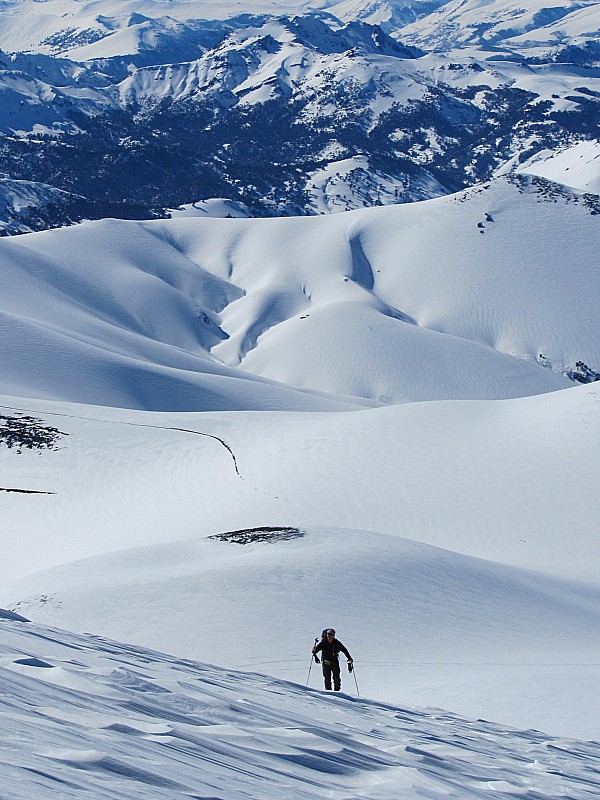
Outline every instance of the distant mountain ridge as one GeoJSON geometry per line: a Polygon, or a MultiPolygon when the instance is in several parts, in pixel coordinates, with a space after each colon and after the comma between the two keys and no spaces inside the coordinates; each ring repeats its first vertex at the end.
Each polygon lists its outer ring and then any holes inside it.
{"type": "Polygon", "coordinates": [[[506,43],[507,50],[529,49],[554,54],[567,44],[591,42],[598,39],[598,0],[496,0],[492,3],[481,0],[451,0],[445,4],[439,0],[321,0],[270,2],[266,0],[246,0],[242,2],[204,1],[200,15],[196,3],[185,0],[130,0],[126,4],[105,0],[101,3],[70,0],[13,0],[0,6],[0,49],[67,57],[78,61],[124,55],[165,52],[172,47],[171,63],[174,50],[193,47],[204,49],[212,47],[223,31],[274,16],[317,16],[329,24],[346,24],[357,21],[380,27],[392,35],[413,38],[427,49],[446,49],[475,43],[497,47],[506,43]]]}
{"type": "Polygon", "coordinates": [[[226,0],[206,0],[199,11],[196,0],[130,0],[126,3],[105,0],[101,3],[70,0],[13,0],[0,8],[0,49],[61,56],[82,60],[147,50],[161,50],[167,42],[194,40],[201,46],[209,46],[215,32],[226,30],[228,26],[246,25],[261,18],[277,16],[317,15],[323,19],[346,23],[359,20],[371,24],[381,24],[389,32],[428,13],[441,4],[440,0],[310,0],[276,0],[245,0],[233,2],[226,0]]]}
{"type": "Polygon", "coordinates": [[[259,13],[234,16],[207,4],[203,12],[223,19],[189,19],[193,7],[184,1],[167,5],[138,2],[118,9],[107,2],[101,15],[97,5],[60,0],[31,4],[24,0],[0,7],[0,46],[21,47],[21,52],[0,52],[0,178],[49,186],[72,200],[52,207],[42,199],[35,212],[19,213],[0,185],[0,205],[12,211],[3,217],[3,233],[21,232],[107,216],[146,218],[168,215],[168,209],[213,198],[228,198],[258,216],[321,214],[445,195],[535,161],[535,157],[598,141],[600,82],[593,65],[600,63],[596,26],[599,3],[561,5],[546,12],[532,0],[523,7],[510,2],[449,4],[432,10],[427,4],[341,3],[304,16],[271,16],[259,13]],[[29,9],[27,41],[8,37],[29,9]],[[406,8],[418,20],[397,25],[389,20],[406,8]],[[93,21],[97,35],[84,26],[93,21]]]}
{"type": "Polygon", "coordinates": [[[527,0],[516,2],[512,0],[496,0],[492,3],[476,0],[451,0],[435,9],[430,15],[406,26],[403,31],[403,36],[414,44],[427,42],[427,47],[442,50],[450,50],[471,45],[482,46],[511,53],[518,53],[528,58],[560,59],[567,47],[585,47],[586,43],[597,42],[600,25],[600,4],[595,0],[551,0],[542,3],[537,0],[527,0]]]}

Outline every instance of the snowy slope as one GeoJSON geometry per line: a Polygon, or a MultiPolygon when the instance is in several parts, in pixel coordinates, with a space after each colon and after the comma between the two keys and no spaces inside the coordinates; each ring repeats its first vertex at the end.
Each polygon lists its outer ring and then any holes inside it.
{"type": "Polygon", "coordinates": [[[212,199],[189,204],[185,204],[180,207],[168,210],[170,218],[187,217],[193,217],[240,218],[250,217],[251,215],[248,210],[243,204],[234,202],[223,198],[212,198],[212,199]]]}
{"type": "MultiPolygon", "coordinates": [[[[2,581],[82,557],[145,544],[168,542],[264,524],[319,525],[352,527],[388,533],[478,557],[570,577],[597,580],[598,539],[596,525],[598,449],[597,391],[593,385],[518,400],[419,403],[346,413],[238,413],[164,414],[95,408],[4,398],[2,416],[15,425],[23,414],[68,434],[58,436],[56,448],[42,451],[2,447],[0,496],[5,524],[2,581]],[[565,460],[570,454],[568,480],[565,474],[565,460]]],[[[1,420],[4,441],[8,421],[1,420]]]]}
{"type": "Polygon", "coordinates": [[[586,141],[556,151],[542,151],[520,165],[518,171],[539,176],[587,192],[600,194],[600,142],[594,141],[586,141]]]}
{"type": "Polygon", "coordinates": [[[577,3],[572,7],[559,5],[554,14],[552,5],[547,12],[545,7],[537,11],[537,21],[541,19],[547,23],[539,26],[533,25],[524,25],[525,29],[521,33],[517,27],[518,35],[510,35],[504,43],[506,47],[526,54],[551,53],[568,46],[573,47],[583,47],[587,43],[597,43],[600,35],[600,7],[598,3],[577,3]],[[558,18],[553,21],[553,15],[558,18]]]}
{"type": "Polygon", "coordinates": [[[598,218],[592,196],[581,197],[551,183],[528,177],[504,179],[449,198],[329,217],[268,220],[186,218],[148,223],[107,221],[0,242],[3,370],[1,388],[7,394],[156,410],[287,409],[336,408],[334,400],[306,395],[306,391],[356,398],[359,405],[433,399],[497,399],[550,391],[571,385],[565,376],[581,361],[594,371],[600,364],[596,259],[598,218]]]}
{"type": "Polygon", "coordinates": [[[78,204],[81,199],[48,185],[25,181],[14,181],[0,177],[0,232],[4,235],[17,232],[28,232],[45,227],[45,223],[55,215],[62,216],[65,208],[69,209],[78,204]]]}
{"type": "Polygon", "coordinates": [[[424,47],[445,50],[473,45],[480,47],[504,49],[535,55],[535,47],[540,54],[555,51],[567,42],[577,43],[588,40],[597,40],[600,22],[600,6],[596,0],[585,0],[581,3],[574,0],[497,0],[491,3],[484,0],[452,0],[427,15],[402,29],[402,38],[424,47]]]}
{"type": "Polygon", "coordinates": [[[97,69],[84,67],[74,62],[63,59],[50,59],[45,56],[25,56],[18,54],[10,56],[0,51],[0,90],[2,101],[0,112],[0,131],[6,134],[56,134],[64,130],[74,129],[72,115],[75,111],[84,115],[98,115],[115,108],[114,91],[105,88],[108,81],[107,76],[97,69]]]}
{"type": "Polygon", "coordinates": [[[600,740],[600,596],[597,518],[600,436],[598,383],[574,385],[600,378],[599,195],[596,140],[598,2],[469,1],[444,5],[390,0],[262,0],[237,3],[187,0],[10,0],[0,10],[0,51],[1,222],[10,233],[30,214],[47,226],[94,216],[153,216],[174,205],[173,219],[148,222],[103,221],[0,241],[0,603],[39,622],[76,631],[39,628],[0,611],[1,788],[12,800],[66,798],[283,797],[409,798],[530,796],[584,800],[598,795],[597,746],[553,737],[600,740]],[[356,659],[359,688],[344,672],[344,696],[323,696],[316,664],[306,690],[309,647],[325,624],[334,624],[356,659]],[[322,213],[435,196],[435,200],[320,217],[248,220],[249,213],[322,213]],[[251,544],[208,537],[253,527],[251,544]],[[79,194],[81,205],[52,218],[53,208],[79,194]],[[437,50],[419,57],[404,42],[437,50]],[[324,16],[283,17],[318,9],[324,16]],[[445,198],[448,187],[473,186],[445,198]]]}
{"type": "Polygon", "coordinates": [[[0,602],[39,618],[223,663],[300,681],[308,644],[323,624],[336,624],[356,656],[366,693],[377,698],[430,705],[567,735],[597,738],[598,594],[597,480],[600,439],[595,385],[574,387],[559,373],[577,357],[597,366],[596,201],[538,178],[500,179],[451,198],[322,218],[268,220],[186,218],[149,223],[102,222],[0,242],[3,314],[5,396],[0,417],[0,509],[3,538],[0,602]],[[297,540],[250,547],[204,540],[220,532],[265,525],[302,527],[308,534],[297,540]],[[266,657],[273,628],[282,629],[290,660],[266,657]],[[391,633],[390,658],[371,657],[378,624],[391,633]],[[435,397],[437,401],[367,408],[373,395],[392,401],[435,397]],[[329,380],[327,398],[281,383],[291,378],[313,388],[329,380]],[[450,397],[507,398],[538,391],[538,396],[504,400],[451,401],[450,397]],[[251,374],[277,366],[277,385],[251,374]],[[110,404],[160,409],[160,413],[110,408],[110,404]],[[35,396],[75,400],[79,404],[39,400],[35,396]],[[104,405],[80,405],[90,397],[104,405]]]}
{"type": "Polygon", "coordinates": [[[510,798],[517,793],[533,793],[542,800],[563,796],[583,800],[598,791],[598,745],[466,719],[447,712],[415,709],[346,697],[327,697],[303,687],[254,674],[238,673],[96,637],[80,636],[29,624],[0,611],[1,713],[7,726],[1,742],[0,781],[11,800],[83,797],[125,799],[192,797],[266,800],[285,797],[309,800],[329,795],[349,800],[360,796],[382,799],[445,797],[510,798]]]}
{"type": "Polygon", "coordinates": [[[342,21],[360,20],[373,25],[378,25],[386,30],[393,31],[402,27],[406,24],[428,14],[443,3],[438,0],[340,0],[327,7],[328,12],[333,14],[342,21]]]}
{"type": "Polygon", "coordinates": [[[336,407],[336,401],[321,401],[282,386],[273,385],[225,366],[210,355],[209,348],[226,335],[212,317],[225,305],[240,297],[241,289],[206,272],[180,254],[176,248],[133,223],[107,222],[27,238],[3,242],[3,290],[4,388],[9,391],[90,402],[97,401],[108,405],[159,408],[285,408],[336,407]],[[117,249],[108,257],[107,244],[112,241],[117,249]]]}
{"type": "MultiPolygon", "coordinates": [[[[42,623],[95,633],[239,669],[249,669],[301,683],[306,680],[309,648],[320,628],[334,620],[340,637],[353,653],[363,695],[387,702],[433,705],[520,726],[591,738],[599,736],[600,705],[593,690],[600,678],[598,655],[600,648],[600,591],[535,573],[467,557],[400,538],[363,531],[313,528],[291,532],[255,532],[253,544],[203,539],[135,549],[76,562],[22,580],[0,593],[0,603],[42,623]],[[548,690],[555,691],[555,703],[547,704],[548,690]]],[[[346,691],[356,692],[352,677],[341,678],[346,691]]],[[[322,683],[317,668],[310,685],[322,683]]]]}

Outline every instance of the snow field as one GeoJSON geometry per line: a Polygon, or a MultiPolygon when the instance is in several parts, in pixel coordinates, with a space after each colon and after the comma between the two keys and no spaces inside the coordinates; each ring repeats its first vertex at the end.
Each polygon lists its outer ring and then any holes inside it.
{"type": "MultiPolygon", "coordinates": [[[[598,503],[599,384],[575,387],[568,374],[579,361],[600,373],[599,215],[597,142],[569,140],[569,147],[507,162],[489,183],[430,201],[319,218],[245,220],[245,208],[219,198],[173,210],[173,220],[149,222],[104,221],[0,241],[0,607],[0,658],[0,791],[12,800],[207,798],[420,800],[533,797],[584,800],[600,795],[600,635],[598,503]],[[342,694],[326,694],[309,648],[324,625],[334,625],[356,661],[354,678],[344,670],[342,694]],[[228,530],[295,526],[297,535],[244,544],[210,538],[228,530]],[[9,432],[20,425],[30,445],[14,443],[9,432]],[[51,446],[42,444],[52,425],[59,429],[51,446]]],[[[453,2],[407,29],[414,42],[461,48],[412,59],[390,58],[361,44],[348,53],[315,52],[312,41],[325,33],[306,17],[300,38],[277,18],[229,37],[222,49],[203,54],[216,43],[193,2],[19,0],[0,5],[0,48],[25,50],[14,58],[0,53],[3,131],[50,133],[71,125],[69,108],[91,115],[136,100],[198,100],[219,85],[249,106],[281,94],[314,98],[304,113],[334,117],[339,107],[321,98],[349,77],[378,88],[364,106],[378,116],[394,102],[417,100],[438,83],[470,90],[511,86],[559,110],[577,110],[598,86],[590,69],[573,65],[503,61],[502,46],[535,56],[591,42],[599,4],[453,2]],[[48,58],[42,52],[84,59],[129,55],[142,67],[107,78],[88,66],[48,58]]],[[[367,156],[344,159],[332,143],[328,165],[307,177],[315,211],[331,211],[362,192],[389,199],[394,188],[382,174],[359,175],[367,156]]],[[[51,186],[0,180],[0,208],[6,215],[52,199],[51,186]]],[[[397,23],[400,0],[378,3],[347,1],[330,6],[342,18],[397,23]]],[[[306,10],[308,3],[266,1],[247,5],[254,13],[306,10]]],[[[202,15],[219,19],[240,12],[244,4],[202,3],[202,15]]],[[[441,146],[434,128],[423,131],[422,164],[441,146]]],[[[425,173],[411,195],[443,192],[425,173]]]]}

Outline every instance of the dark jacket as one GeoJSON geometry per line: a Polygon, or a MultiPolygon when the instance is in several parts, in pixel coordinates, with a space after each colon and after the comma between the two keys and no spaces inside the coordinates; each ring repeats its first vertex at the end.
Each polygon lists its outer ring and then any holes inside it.
{"type": "Polygon", "coordinates": [[[346,648],[340,641],[335,638],[330,642],[326,639],[317,644],[313,652],[315,653],[322,652],[322,660],[326,662],[338,661],[338,655],[341,651],[346,656],[348,660],[352,660],[350,654],[346,648]]]}

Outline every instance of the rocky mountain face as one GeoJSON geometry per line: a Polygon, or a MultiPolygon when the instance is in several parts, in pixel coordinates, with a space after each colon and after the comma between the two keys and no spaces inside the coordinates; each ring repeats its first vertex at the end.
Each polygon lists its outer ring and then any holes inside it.
{"type": "MultiPolygon", "coordinates": [[[[254,216],[319,214],[370,206],[418,200],[454,192],[507,171],[517,170],[540,152],[551,153],[598,138],[600,86],[597,37],[586,32],[598,15],[599,3],[568,4],[544,11],[530,2],[512,7],[509,2],[484,5],[474,1],[461,5],[341,3],[315,15],[277,17],[249,15],[218,20],[181,19],[131,14],[126,18],[97,15],[94,30],[80,27],[31,33],[29,51],[0,52],[0,233],[10,234],[100,217],[146,218],[168,215],[170,209],[216,197],[240,203],[254,216]]],[[[25,0],[0,10],[0,22],[14,20],[15,12],[25,0]]]]}

